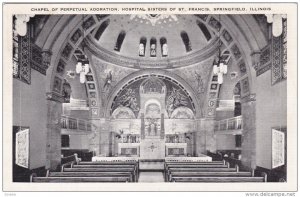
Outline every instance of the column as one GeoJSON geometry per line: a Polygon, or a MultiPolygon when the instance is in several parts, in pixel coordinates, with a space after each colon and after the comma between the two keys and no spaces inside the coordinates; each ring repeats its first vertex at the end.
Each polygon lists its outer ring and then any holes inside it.
{"type": "Polygon", "coordinates": [[[61,122],[62,106],[63,98],[57,95],[54,95],[54,93],[50,93],[48,94],[47,95],[47,124],[46,155],[46,169],[56,170],[57,166],[60,165],[61,161],[61,122]]]}
{"type": "Polygon", "coordinates": [[[141,139],[145,139],[145,126],[144,113],[141,113],[141,139]]]}
{"type": "Polygon", "coordinates": [[[243,165],[248,168],[255,169],[256,167],[256,126],[255,128],[256,123],[255,119],[256,119],[255,113],[256,109],[256,106],[255,95],[252,94],[241,100],[242,114],[243,122],[242,137],[242,141],[241,152],[242,156],[241,160],[243,165]]]}
{"type": "Polygon", "coordinates": [[[164,115],[162,112],[161,117],[161,130],[160,135],[161,139],[164,139],[165,135],[164,126],[164,115]]]}

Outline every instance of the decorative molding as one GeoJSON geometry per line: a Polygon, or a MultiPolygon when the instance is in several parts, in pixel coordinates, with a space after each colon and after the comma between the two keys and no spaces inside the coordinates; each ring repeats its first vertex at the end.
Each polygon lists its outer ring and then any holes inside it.
{"type": "Polygon", "coordinates": [[[55,102],[63,103],[65,99],[64,98],[62,95],[55,92],[50,92],[46,93],[46,95],[47,100],[57,101],[55,102]]]}
{"type": "Polygon", "coordinates": [[[30,59],[31,49],[30,51],[31,40],[29,35],[27,34],[24,36],[19,36],[19,41],[20,39],[19,46],[19,79],[24,82],[28,84],[31,84],[31,74],[30,59]]]}
{"type": "Polygon", "coordinates": [[[241,101],[241,103],[253,102],[256,101],[256,94],[251,94],[247,95],[247,96],[242,98],[241,101]]]}
{"type": "Polygon", "coordinates": [[[204,48],[185,56],[181,57],[174,58],[170,58],[163,60],[154,61],[131,58],[119,55],[113,52],[111,52],[97,45],[97,43],[89,36],[83,40],[88,47],[92,54],[104,61],[117,65],[125,67],[134,68],[176,68],[190,65],[198,63],[203,61],[215,54],[215,52],[218,47],[218,39],[212,40],[209,45],[205,46],[204,48]]]}

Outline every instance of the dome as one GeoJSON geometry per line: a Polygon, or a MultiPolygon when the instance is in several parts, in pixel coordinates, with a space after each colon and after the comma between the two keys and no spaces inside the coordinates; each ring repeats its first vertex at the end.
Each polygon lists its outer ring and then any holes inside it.
{"type": "Polygon", "coordinates": [[[95,46],[118,55],[131,58],[145,60],[162,60],[182,57],[198,51],[210,45],[216,36],[214,30],[206,25],[206,24],[203,20],[204,15],[199,15],[200,17],[193,15],[168,15],[151,14],[147,15],[110,15],[103,19],[103,21],[91,34],[89,38],[95,46]]]}

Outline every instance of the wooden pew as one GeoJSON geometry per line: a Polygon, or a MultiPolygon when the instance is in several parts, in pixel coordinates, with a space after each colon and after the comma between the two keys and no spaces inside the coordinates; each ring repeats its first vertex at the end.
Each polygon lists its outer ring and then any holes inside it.
{"type": "Polygon", "coordinates": [[[33,177],[31,178],[31,182],[54,182],[58,183],[63,182],[129,182],[129,178],[127,177],[122,176],[118,177],[33,177]]]}
{"type": "Polygon", "coordinates": [[[187,164],[185,165],[171,164],[167,164],[167,166],[165,167],[170,168],[228,168],[228,166],[226,165],[196,165],[198,164],[191,165],[187,164]]]}
{"type": "Polygon", "coordinates": [[[167,181],[172,180],[173,177],[250,177],[252,176],[251,172],[210,172],[212,171],[204,172],[193,172],[195,171],[189,172],[177,172],[171,171],[169,175],[166,180],[167,181]]]}
{"type": "Polygon", "coordinates": [[[130,172],[49,172],[48,170],[46,177],[125,177],[129,178],[129,182],[133,182],[134,181],[134,177],[132,173],[130,172]]]}
{"type": "Polygon", "coordinates": [[[64,172],[127,172],[132,173],[133,177],[134,177],[134,181],[137,181],[138,177],[137,170],[136,172],[135,167],[125,168],[109,168],[111,167],[104,168],[100,168],[94,167],[96,168],[64,168],[64,172]]]}
{"type": "Polygon", "coordinates": [[[72,168],[133,168],[131,167],[136,168],[135,165],[123,165],[113,164],[111,165],[73,165],[72,168]]]}
{"type": "Polygon", "coordinates": [[[166,168],[165,171],[165,180],[168,181],[168,178],[172,172],[183,172],[187,173],[192,172],[238,172],[237,169],[238,168],[185,168],[178,167],[174,168],[166,168]]]}
{"type": "Polygon", "coordinates": [[[181,177],[177,176],[179,177],[172,177],[171,182],[264,182],[264,177],[181,177]]]}

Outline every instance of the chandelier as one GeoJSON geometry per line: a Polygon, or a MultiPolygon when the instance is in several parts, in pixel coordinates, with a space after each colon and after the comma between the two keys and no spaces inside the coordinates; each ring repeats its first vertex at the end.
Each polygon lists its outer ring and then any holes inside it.
{"type": "MultiPolygon", "coordinates": [[[[86,81],[86,76],[89,72],[90,68],[89,63],[89,61],[86,55],[85,54],[83,59],[79,58],[78,58],[76,66],[76,73],[80,75],[80,83],[85,83],[86,81]]],[[[84,21],[84,17],[83,15],[82,22],[83,38],[84,40],[85,29],[84,31],[83,25],[84,21]]],[[[85,44],[83,44],[82,48],[83,54],[84,52],[84,48],[85,44]]]]}
{"type": "MultiPolygon", "coordinates": [[[[221,47],[222,45],[220,37],[220,32],[221,26],[219,30],[219,34],[218,41],[219,41],[218,46],[219,47],[218,52],[218,59],[216,60],[214,60],[213,70],[213,74],[218,76],[218,84],[222,84],[223,82],[223,75],[226,74],[227,74],[227,65],[226,61],[222,58],[221,51],[221,47]]],[[[219,21],[221,24],[220,15],[219,17],[219,21]]]]}
{"type": "Polygon", "coordinates": [[[283,31],[282,19],[285,19],[287,16],[284,14],[265,14],[266,18],[267,16],[267,21],[268,23],[272,23],[273,24],[272,27],[272,35],[275,37],[277,37],[281,35],[283,31]]]}
{"type": "Polygon", "coordinates": [[[86,76],[89,72],[89,62],[86,58],[86,60],[78,60],[77,64],[76,65],[76,73],[80,75],[80,83],[85,83],[86,81],[86,76]]]}

